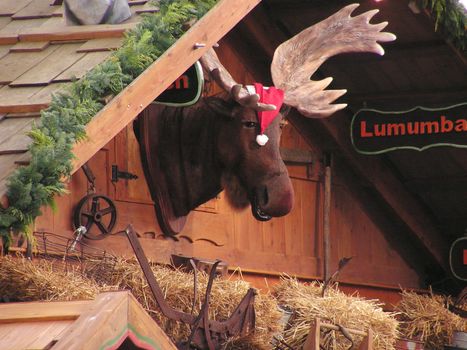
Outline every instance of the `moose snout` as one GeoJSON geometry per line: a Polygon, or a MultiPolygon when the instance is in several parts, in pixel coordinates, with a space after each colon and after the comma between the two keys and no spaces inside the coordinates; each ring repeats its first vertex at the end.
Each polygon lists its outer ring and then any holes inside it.
{"type": "Polygon", "coordinates": [[[256,196],[260,209],[266,214],[273,217],[279,217],[287,214],[293,209],[294,194],[292,185],[287,173],[282,176],[274,177],[267,184],[260,186],[256,189],[256,196]]]}

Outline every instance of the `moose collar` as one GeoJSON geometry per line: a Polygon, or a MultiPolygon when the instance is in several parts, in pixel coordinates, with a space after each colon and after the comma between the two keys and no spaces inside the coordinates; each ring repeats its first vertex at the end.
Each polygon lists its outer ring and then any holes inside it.
{"type": "Polygon", "coordinates": [[[258,111],[257,113],[260,126],[260,133],[256,136],[256,141],[260,146],[264,146],[268,142],[268,138],[266,134],[263,134],[269,125],[275,118],[279,113],[281,107],[283,103],[284,95],[283,90],[272,87],[265,87],[259,83],[254,83],[254,86],[248,86],[249,93],[255,93],[259,95],[259,102],[266,104],[272,104],[276,106],[276,109],[271,111],[258,111]]]}

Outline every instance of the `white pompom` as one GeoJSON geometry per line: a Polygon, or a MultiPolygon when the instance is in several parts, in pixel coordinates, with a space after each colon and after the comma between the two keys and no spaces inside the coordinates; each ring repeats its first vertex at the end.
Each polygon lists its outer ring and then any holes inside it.
{"type": "Polygon", "coordinates": [[[261,134],[256,136],[256,141],[260,146],[264,146],[268,141],[269,140],[268,136],[264,134],[261,134]]]}

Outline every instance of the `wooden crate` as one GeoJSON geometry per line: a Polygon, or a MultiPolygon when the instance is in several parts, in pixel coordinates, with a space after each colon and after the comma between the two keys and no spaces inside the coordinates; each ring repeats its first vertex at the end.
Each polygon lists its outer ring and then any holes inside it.
{"type": "MultiPolygon", "coordinates": [[[[309,334],[307,338],[303,347],[303,350],[320,350],[320,329],[323,328],[331,329],[335,330],[339,330],[339,327],[331,324],[322,323],[318,317],[311,325],[309,334]]],[[[373,334],[370,328],[367,332],[350,329],[346,329],[344,330],[351,334],[360,335],[364,337],[362,341],[358,350],[373,350],[373,334]]]]}

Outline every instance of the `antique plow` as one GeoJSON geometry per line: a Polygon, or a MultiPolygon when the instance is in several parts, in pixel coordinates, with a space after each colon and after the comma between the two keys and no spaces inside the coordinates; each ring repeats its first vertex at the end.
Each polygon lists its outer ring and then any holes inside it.
{"type": "Polygon", "coordinates": [[[256,294],[256,290],[252,288],[249,289],[239,304],[228,319],[222,322],[208,319],[210,294],[212,286],[216,273],[216,268],[220,261],[215,262],[210,272],[204,302],[201,308],[199,315],[195,315],[176,310],[169,306],[158,283],[155,278],[143,249],[132,226],[130,224],[125,231],[142,269],[145,277],[157,303],[162,313],[169,319],[183,322],[189,325],[191,329],[191,333],[187,341],[177,344],[178,349],[206,349],[213,350],[220,349],[221,345],[229,338],[241,335],[243,336],[254,330],[255,324],[255,320],[254,299],[256,294]]]}

